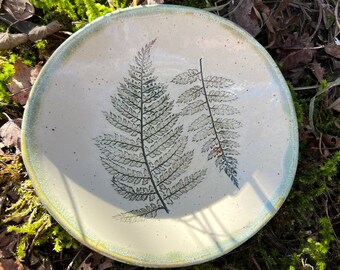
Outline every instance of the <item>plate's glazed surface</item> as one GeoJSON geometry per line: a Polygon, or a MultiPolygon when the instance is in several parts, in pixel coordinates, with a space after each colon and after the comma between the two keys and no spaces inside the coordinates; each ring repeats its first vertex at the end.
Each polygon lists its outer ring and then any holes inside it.
{"type": "Polygon", "coordinates": [[[34,87],[25,114],[23,128],[23,145],[24,161],[37,192],[51,214],[75,237],[84,244],[112,258],[132,264],[156,267],[180,266],[200,263],[222,255],[238,246],[258,231],[274,215],[285,199],[293,182],[297,161],[297,129],[296,118],[289,91],[278,69],[265,50],[250,36],[230,22],[200,10],[171,6],[158,6],[131,9],[114,13],[97,20],[75,34],[58,49],[45,66],[34,87]]]}

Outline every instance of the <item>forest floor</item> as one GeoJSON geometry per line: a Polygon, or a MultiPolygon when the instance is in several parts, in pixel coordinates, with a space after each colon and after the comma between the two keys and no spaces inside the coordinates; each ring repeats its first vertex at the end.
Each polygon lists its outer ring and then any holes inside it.
{"type": "MultiPolygon", "coordinates": [[[[169,0],[164,3],[191,6],[204,9],[231,20],[243,27],[265,47],[280,68],[290,88],[298,118],[300,147],[298,168],[291,192],[282,207],[267,225],[252,238],[233,251],[211,262],[186,268],[191,269],[321,269],[340,269],[340,179],[339,175],[340,153],[340,42],[337,38],[340,32],[339,0],[290,0],[276,1],[254,0],[233,1],[215,0],[187,0],[183,1],[169,0]]],[[[81,270],[100,269],[142,269],[111,260],[78,243],[54,221],[41,204],[34,191],[22,161],[20,147],[20,126],[29,92],[41,68],[57,47],[76,31],[93,19],[115,9],[145,3],[141,1],[94,1],[66,0],[51,1],[25,0],[15,1],[1,0],[0,21],[0,189],[0,270],[29,269],[77,269],[81,270]],[[44,25],[49,27],[34,28],[44,25]]],[[[164,1],[144,1],[150,3],[160,3],[164,1]]]]}

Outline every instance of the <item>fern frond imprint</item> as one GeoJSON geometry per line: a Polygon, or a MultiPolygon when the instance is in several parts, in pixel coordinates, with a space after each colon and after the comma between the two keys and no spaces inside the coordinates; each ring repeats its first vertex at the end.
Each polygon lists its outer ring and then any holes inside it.
{"type": "Polygon", "coordinates": [[[230,80],[223,77],[213,76],[204,77],[202,59],[199,60],[199,70],[195,69],[190,69],[174,77],[171,82],[180,85],[190,85],[190,88],[182,93],[178,98],[177,103],[183,103],[187,105],[181,111],[181,115],[190,115],[199,114],[199,117],[194,120],[190,125],[188,129],[189,132],[195,132],[192,139],[195,142],[205,141],[200,151],[203,153],[208,152],[208,160],[215,158],[215,165],[221,171],[223,170],[229,177],[235,186],[239,189],[239,182],[237,176],[237,170],[238,160],[232,156],[240,154],[235,150],[240,146],[235,140],[240,135],[234,130],[241,127],[241,123],[235,119],[223,118],[220,116],[234,115],[239,113],[238,109],[225,103],[231,102],[237,99],[236,95],[230,91],[224,89],[231,87],[234,83],[230,80]]]}
{"type": "MultiPolygon", "coordinates": [[[[157,40],[153,40],[147,44],[136,54],[134,64],[130,66],[128,73],[129,77],[124,78],[118,89],[118,94],[111,99],[113,109],[109,112],[104,112],[105,119],[116,129],[112,134],[104,134],[95,138],[95,143],[101,153],[100,159],[103,166],[112,176],[112,185],[118,194],[127,200],[144,202],[143,206],[139,209],[122,213],[114,217],[122,221],[131,222],[143,220],[143,218],[154,218],[160,210],[170,213],[169,206],[177,199],[197,186],[205,176],[206,170],[200,170],[188,175],[187,170],[191,163],[193,156],[193,151],[185,151],[188,138],[182,135],[184,125],[178,125],[179,114],[172,113],[174,102],[170,100],[170,96],[166,91],[168,86],[163,83],[157,82],[157,77],[153,75],[155,71],[152,64],[150,51],[157,40]]],[[[198,72],[189,70],[188,74],[198,72]]]]}

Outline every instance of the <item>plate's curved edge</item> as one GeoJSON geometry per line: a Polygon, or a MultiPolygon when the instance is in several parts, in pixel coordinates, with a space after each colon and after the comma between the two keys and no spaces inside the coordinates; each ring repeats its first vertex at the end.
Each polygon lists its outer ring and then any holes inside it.
{"type": "Polygon", "coordinates": [[[295,110],[290,92],[284,78],[276,64],[267,51],[248,33],[232,22],[226,19],[199,9],[189,7],[168,5],[155,5],[130,8],[115,11],[102,17],[96,19],[74,34],[55,51],[46,65],[42,69],[30,94],[23,118],[22,131],[22,152],[23,160],[33,185],[41,201],[54,218],[76,239],[94,250],[107,256],[126,263],[148,267],[177,267],[203,263],[216,258],[231,251],[245,242],[258,232],[277,212],[287,197],[294,181],[298,158],[298,127],[295,110]],[[153,13],[158,11],[187,12],[191,12],[196,15],[202,15],[227,26],[248,40],[250,44],[256,47],[267,63],[272,69],[274,77],[278,80],[278,85],[281,85],[280,90],[284,95],[287,102],[283,104],[286,113],[290,120],[290,140],[284,163],[287,173],[282,176],[284,180],[262,211],[257,220],[253,225],[245,228],[242,232],[237,243],[222,243],[224,248],[224,252],[216,254],[210,254],[206,253],[198,259],[193,260],[192,258],[168,261],[165,260],[160,263],[151,258],[131,258],[130,256],[113,252],[109,247],[99,243],[84,235],[67,220],[53,204],[42,190],[38,178],[38,172],[39,168],[34,168],[33,164],[35,158],[33,154],[29,154],[29,149],[34,149],[34,143],[31,135],[42,95],[45,90],[45,87],[38,88],[49,78],[49,71],[62,62],[75,48],[78,43],[89,35],[91,28],[98,29],[104,24],[108,23],[115,19],[117,14],[123,14],[123,16],[132,16],[141,12],[148,12],[153,13]],[[62,58],[55,55],[65,53],[62,58]]]}

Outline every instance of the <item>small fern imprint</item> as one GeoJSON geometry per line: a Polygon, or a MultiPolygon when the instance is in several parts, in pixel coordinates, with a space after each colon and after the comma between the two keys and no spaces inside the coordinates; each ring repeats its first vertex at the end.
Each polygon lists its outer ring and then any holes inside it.
{"type": "Polygon", "coordinates": [[[229,177],[235,186],[239,189],[239,182],[237,176],[238,160],[234,157],[240,153],[236,150],[239,146],[236,140],[240,135],[234,130],[242,126],[240,122],[231,118],[225,118],[226,115],[234,115],[239,113],[238,109],[228,104],[238,98],[235,94],[224,89],[235,85],[232,81],[223,77],[213,76],[204,77],[202,59],[199,60],[199,69],[190,69],[174,77],[171,82],[180,85],[193,85],[181,94],[176,103],[183,103],[187,105],[181,111],[181,115],[190,115],[199,114],[199,116],[193,121],[189,127],[189,131],[194,132],[193,141],[196,142],[205,141],[200,151],[203,153],[208,153],[208,160],[215,158],[215,165],[221,171],[223,170],[229,177]]]}
{"type": "Polygon", "coordinates": [[[112,97],[112,111],[104,113],[106,119],[116,130],[111,134],[104,134],[95,138],[95,143],[101,153],[101,162],[103,166],[112,176],[112,186],[120,196],[129,201],[139,201],[143,204],[142,208],[118,214],[115,218],[125,222],[133,222],[140,221],[144,218],[155,218],[159,211],[170,212],[169,206],[171,205],[184,194],[196,187],[203,180],[207,170],[199,170],[189,175],[185,172],[190,165],[193,157],[193,151],[185,151],[188,139],[183,134],[183,125],[178,125],[179,114],[172,113],[174,102],[170,100],[166,85],[157,81],[157,77],[153,75],[155,71],[151,59],[151,49],[157,40],[153,40],[142,48],[137,54],[133,66],[131,64],[128,72],[129,76],[124,78],[118,89],[117,95],[112,97]]]}

